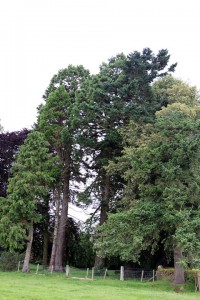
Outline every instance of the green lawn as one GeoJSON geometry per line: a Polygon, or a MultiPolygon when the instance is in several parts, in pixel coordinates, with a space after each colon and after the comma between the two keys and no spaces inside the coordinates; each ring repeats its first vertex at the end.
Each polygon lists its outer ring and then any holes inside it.
{"type": "Polygon", "coordinates": [[[182,292],[178,293],[174,291],[174,287],[170,285],[167,281],[149,282],[143,282],[143,283],[130,280],[122,282],[121,281],[107,278],[106,280],[98,279],[93,281],[79,280],[68,278],[63,274],[42,275],[17,273],[0,272],[0,300],[47,300],[94,300],[123,300],[121,299],[130,300],[145,300],[149,299],[154,300],[174,300],[178,299],[183,300],[200,300],[200,293],[194,293],[194,286],[188,287],[182,292]]]}

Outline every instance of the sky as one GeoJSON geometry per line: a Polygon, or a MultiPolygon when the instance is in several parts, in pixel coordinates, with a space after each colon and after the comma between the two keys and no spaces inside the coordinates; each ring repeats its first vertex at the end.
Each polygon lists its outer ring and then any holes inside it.
{"type": "Polygon", "coordinates": [[[200,89],[200,77],[199,73],[200,67],[200,43],[199,39],[200,21],[199,13],[200,9],[200,0],[181,1],[175,0],[162,1],[158,0],[54,0],[7,0],[0,3],[0,119],[5,131],[15,131],[25,128],[31,128],[36,119],[38,105],[43,102],[42,97],[53,75],[70,64],[77,65],[81,64],[88,68],[92,74],[97,73],[101,63],[121,52],[127,54],[135,50],[140,51],[146,47],[150,47],[155,54],[161,49],[168,49],[171,56],[170,63],[179,62],[175,75],[200,89]]]}

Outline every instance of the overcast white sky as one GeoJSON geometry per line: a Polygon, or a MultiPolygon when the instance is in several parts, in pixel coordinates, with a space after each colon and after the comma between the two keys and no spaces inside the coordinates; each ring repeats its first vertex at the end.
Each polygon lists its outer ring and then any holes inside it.
{"type": "Polygon", "coordinates": [[[0,115],[1,123],[6,131],[15,131],[26,127],[30,128],[36,120],[37,107],[42,101],[42,96],[51,78],[59,69],[64,68],[71,64],[82,64],[93,73],[98,72],[99,65],[110,57],[122,52],[127,54],[135,50],[141,51],[144,47],[149,47],[155,52],[162,48],[167,48],[171,55],[171,63],[178,62],[178,66],[175,75],[200,88],[200,44],[199,40],[200,22],[200,0],[194,0],[171,0],[165,1],[155,0],[44,0],[1,0],[0,5],[0,96],[1,106],[0,115]]]}

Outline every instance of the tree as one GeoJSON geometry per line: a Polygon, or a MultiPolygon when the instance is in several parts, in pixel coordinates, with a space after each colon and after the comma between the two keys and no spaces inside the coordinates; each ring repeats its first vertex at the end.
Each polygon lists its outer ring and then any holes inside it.
{"type": "MultiPolygon", "coordinates": [[[[84,134],[87,135],[91,142],[86,141],[87,145],[90,145],[90,153],[93,153],[94,160],[92,166],[95,173],[96,171],[96,177],[86,191],[86,195],[99,200],[100,220],[100,225],[106,221],[108,213],[111,207],[116,209],[117,199],[122,195],[123,180],[118,177],[106,173],[105,169],[109,161],[120,155],[122,148],[122,138],[119,133],[118,129],[128,124],[131,119],[139,123],[153,121],[155,111],[161,108],[161,103],[159,99],[155,99],[152,92],[151,85],[155,79],[174,71],[176,64],[167,67],[169,62],[170,57],[167,50],[160,50],[156,56],[149,48],[145,48],[142,52],[134,51],[127,56],[120,54],[111,58],[108,62],[101,65],[99,74],[92,77],[92,79],[85,83],[79,93],[80,103],[82,110],[82,118],[88,122],[84,134]]],[[[96,264],[104,264],[103,260],[97,257],[96,264]]]]}
{"type": "Polygon", "coordinates": [[[163,106],[177,102],[186,104],[187,105],[192,106],[196,105],[198,100],[199,100],[199,93],[196,87],[189,84],[180,79],[175,78],[171,75],[168,75],[167,77],[161,78],[154,82],[152,89],[155,99],[159,99],[163,106]]]}
{"type": "Polygon", "coordinates": [[[27,242],[25,260],[24,258],[23,272],[29,272],[29,265],[33,236],[33,225],[41,219],[37,209],[38,204],[42,203],[45,196],[47,195],[49,187],[53,183],[53,178],[51,174],[52,167],[54,163],[52,156],[49,152],[49,144],[44,139],[43,135],[36,131],[34,131],[29,134],[24,143],[20,148],[20,150],[15,162],[11,170],[12,176],[9,181],[7,198],[1,198],[1,202],[2,214],[0,222],[0,234],[1,246],[9,247],[11,251],[19,249],[23,249],[25,240],[27,242]]]}
{"type": "Polygon", "coordinates": [[[109,216],[108,222],[102,227],[100,237],[97,246],[104,255],[120,255],[122,259],[137,261],[142,250],[150,250],[154,253],[160,242],[163,243],[165,250],[173,250],[174,255],[175,275],[174,284],[184,283],[184,274],[183,263],[189,261],[191,257],[200,251],[200,217],[199,213],[200,203],[199,199],[200,191],[200,180],[199,176],[200,168],[200,130],[199,107],[192,108],[180,103],[175,103],[157,113],[155,125],[147,125],[142,128],[133,123],[126,131],[126,143],[129,145],[124,150],[122,158],[120,158],[117,166],[110,165],[110,170],[117,169],[122,172],[127,183],[123,201],[125,210],[109,216]]]}
{"type": "Polygon", "coordinates": [[[10,170],[16,155],[18,153],[19,149],[19,148],[23,143],[26,137],[30,130],[24,129],[22,131],[12,132],[1,132],[0,135],[0,197],[6,197],[7,191],[8,180],[10,176],[10,170]]]}
{"type": "Polygon", "coordinates": [[[49,86],[46,91],[44,96],[46,103],[39,108],[38,125],[39,130],[44,133],[51,146],[52,151],[57,155],[61,169],[61,183],[58,188],[57,195],[60,195],[60,199],[57,198],[60,203],[60,210],[58,207],[57,212],[61,210],[60,215],[55,224],[57,228],[54,234],[54,239],[55,243],[52,249],[56,253],[52,255],[56,258],[51,260],[52,265],[59,270],[62,270],[66,245],[67,220],[68,212],[68,204],[72,199],[72,195],[70,188],[70,182],[77,180],[80,180],[80,165],[82,149],[78,146],[77,137],[77,132],[81,131],[79,124],[79,120],[74,112],[76,109],[76,93],[80,88],[81,83],[89,77],[89,72],[81,66],[76,67],[69,65],[68,68],[60,70],[57,75],[53,76],[49,86]]]}

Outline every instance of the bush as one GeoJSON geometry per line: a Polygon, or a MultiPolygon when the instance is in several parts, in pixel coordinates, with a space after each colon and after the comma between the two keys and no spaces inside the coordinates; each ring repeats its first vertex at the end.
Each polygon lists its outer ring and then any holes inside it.
{"type": "Polygon", "coordinates": [[[200,270],[198,269],[193,269],[191,270],[186,270],[185,272],[186,280],[189,281],[193,281],[191,282],[195,281],[196,277],[197,278],[199,272],[200,274],[200,270]]]}
{"type": "Polygon", "coordinates": [[[158,280],[167,279],[173,280],[174,276],[174,269],[172,268],[159,268],[156,272],[156,276],[158,280]]]}
{"type": "Polygon", "coordinates": [[[3,271],[10,271],[17,270],[18,264],[18,262],[22,260],[22,254],[16,253],[5,252],[1,252],[0,257],[0,269],[3,271]]]}
{"type": "MultiPolygon", "coordinates": [[[[160,268],[159,270],[158,268],[156,275],[157,275],[157,279],[168,279],[173,280],[174,276],[174,269],[172,268],[160,268]]],[[[200,270],[198,269],[191,269],[193,270],[186,269],[185,271],[185,275],[186,281],[194,281],[196,277],[197,279],[197,274],[200,273],[200,270]]]]}

